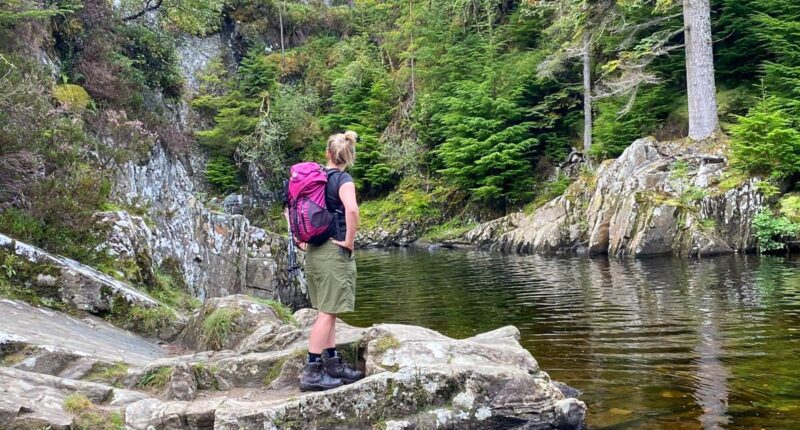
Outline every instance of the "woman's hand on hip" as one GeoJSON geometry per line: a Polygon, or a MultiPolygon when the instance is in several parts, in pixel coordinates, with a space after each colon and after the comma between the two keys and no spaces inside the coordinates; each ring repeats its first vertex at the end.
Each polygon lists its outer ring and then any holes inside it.
{"type": "Polygon", "coordinates": [[[352,254],[354,251],[354,242],[352,241],[344,241],[332,240],[332,243],[339,246],[349,250],[352,254]]]}

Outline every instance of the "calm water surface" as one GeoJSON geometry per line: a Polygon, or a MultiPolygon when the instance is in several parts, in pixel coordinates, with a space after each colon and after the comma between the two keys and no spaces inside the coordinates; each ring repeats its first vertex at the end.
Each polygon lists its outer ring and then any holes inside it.
{"type": "Polygon", "coordinates": [[[800,429],[800,259],[731,256],[697,261],[670,259],[619,261],[604,259],[509,256],[469,251],[397,249],[359,252],[358,261],[357,309],[343,319],[358,326],[387,321],[423,325],[460,339],[511,323],[521,329],[522,343],[552,377],[582,390],[590,412],[588,424],[593,429],[800,429]]]}

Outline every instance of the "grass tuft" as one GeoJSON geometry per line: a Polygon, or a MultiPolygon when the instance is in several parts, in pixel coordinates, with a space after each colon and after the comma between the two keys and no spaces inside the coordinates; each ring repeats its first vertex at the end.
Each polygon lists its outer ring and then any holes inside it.
{"type": "Polygon", "coordinates": [[[145,389],[152,392],[161,392],[166,386],[172,375],[172,368],[163,366],[148,371],[141,375],[136,385],[139,388],[145,389]]]}
{"type": "Polygon", "coordinates": [[[294,316],[294,315],[290,308],[283,304],[275,300],[271,299],[266,299],[253,296],[248,297],[253,301],[270,307],[274,310],[278,317],[282,322],[296,326],[298,326],[298,323],[294,316]]]}
{"type": "Polygon", "coordinates": [[[107,366],[105,363],[96,363],[88,374],[82,379],[92,382],[102,382],[117,386],[122,379],[127,375],[129,367],[126,363],[119,361],[107,366]]]}
{"type": "Polygon", "coordinates": [[[74,414],[79,414],[93,408],[93,404],[84,394],[78,393],[73,393],[65,397],[62,407],[64,411],[74,414]]]}
{"type": "Polygon", "coordinates": [[[221,349],[232,330],[235,324],[235,320],[240,316],[241,312],[239,309],[220,308],[216,310],[206,317],[203,323],[203,331],[202,338],[203,342],[213,349],[221,349]]]}

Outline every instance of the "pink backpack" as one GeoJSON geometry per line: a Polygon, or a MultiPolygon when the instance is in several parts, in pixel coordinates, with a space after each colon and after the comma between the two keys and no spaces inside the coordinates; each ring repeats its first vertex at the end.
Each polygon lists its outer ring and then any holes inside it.
{"type": "Polygon", "coordinates": [[[303,162],[291,166],[288,192],[289,224],[294,237],[299,241],[315,245],[323,244],[331,235],[333,215],[327,208],[326,201],[326,191],[328,180],[326,172],[322,166],[313,162],[303,162]]]}

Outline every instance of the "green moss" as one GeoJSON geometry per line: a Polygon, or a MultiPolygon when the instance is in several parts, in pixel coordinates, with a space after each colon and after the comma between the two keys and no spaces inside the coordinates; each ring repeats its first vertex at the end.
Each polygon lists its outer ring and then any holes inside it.
{"type": "Polygon", "coordinates": [[[114,324],[138,333],[152,336],[169,327],[177,320],[177,315],[173,309],[167,306],[163,305],[152,307],[147,307],[129,304],[123,297],[116,297],[113,302],[112,311],[106,318],[114,324]]]}
{"type": "Polygon", "coordinates": [[[522,210],[527,214],[532,214],[540,207],[555,198],[565,194],[571,184],[571,180],[567,175],[561,174],[553,181],[549,181],[538,185],[534,200],[527,204],[522,210]]]}
{"type": "Polygon", "coordinates": [[[71,428],[78,430],[125,430],[124,418],[121,413],[116,411],[111,413],[98,409],[91,410],[82,412],[75,417],[71,428]]]}
{"type": "Polygon", "coordinates": [[[465,195],[451,186],[441,182],[407,178],[403,180],[396,190],[379,199],[363,202],[360,207],[361,220],[360,229],[369,230],[380,228],[389,231],[395,230],[407,224],[413,224],[419,226],[431,226],[443,221],[447,215],[463,212],[466,206],[465,195]]]}
{"type": "Polygon", "coordinates": [[[162,366],[150,370],[142,374],[136,384],[136,387],[153,392],[162,392],[166,386],[170,379],[173,371],[170,367],[162,366]]]}
{"type": "Polygon", "coordinates": [[[57,287],[38,283],[34,280],[40,275],[52,276],[56,278],[60,275],[60,271],[55,267],[45,264],[33,263],[1,248],[0,249],[0,297],[15,300],[19,300],[37,306],[41,306],[73,314],[76,310],[61,300],[60,291],[57,287]]]}
{"type": "Polygon", "coordinates": [[[193,310],[198,308],[201,304],[200,300],[189,294],[182,275],[177,267],[169,264],[162,264],[156,271],[155,285],[146,289],[151,296],[160,302],[166,305],[177,309],[188,310],[193,310]]]}
{"type": "Polygon", "coordinates": [[[373,348],[374,352],[379,354],[384,352],[390,349],[398,348],[400,346],[400,342],[395,336],[388,335],[378,339],[374,341],[373,348]]]}
{"type": "Polygon", "coordinates": [[[78,414],[87,410],[93,407],[92,403],[84,394],[78,393],[74,393],[65,397],[62,406],[63,410],[69,413],[78,414]]]}
{"type": "Polygon", "coordinates": [[[53,95],[60,105],[76,111],[82,111],[92,102],[91,98],[84,88],[79,85],[69,84],[64,84],[60,85],[56,85],[53,91],[53,95]]]}
{"type": "Polygon", "coordinates": [[[240,316],[241,311],[237,309],[222,308],[216,310],[206,317],[203,323],[203,330],[202,337],[204,342],[212,349],[220,349],[224,345],[225,341],[235,325],[235,320],[240,316]]]}
{"type": "Polygon", "coordinates": [[[110,384],[114,386],[119,386],[121,380],[127,375],[129,367],[126,363],[120,361],[109,365],[105,363],[96,363],[89,372],[83,379],[92,382],[100,382],[110,384]]]}
{"type": "Polygon", "coordinates": [[[0,366],[5,367],[10,367],[15,365],[23,361],[30,355],[37,350],[37,348],[29,345],[27,345],[21,348],[14,348],[12,347],[10,351],[7,350],[3,351],[4,355],[0,359],[0,366]]]}
{"type": "Polygon", "coordinates": [[[268,387],[279,377],[284,366],[289,360],[288,358],[283,358],[272,364],[272,365],[267,373],[264,378],[264,386],[268,387]]]}
{"type": "Polygon", "coordinates": [[[431,228],[424,233],[421,238],[426,241],[437,242],[458,239],[477,225],[477,223],[459,218],[453,218],[442,224],[440,224],[431,228]]]}
{"type": "Polygon", "coordinates": [[[783,196],[779,203],[780,213],[784,216],[795,222],[800,222],[800,194],[796,193],[792,193],[783,196]]]}

